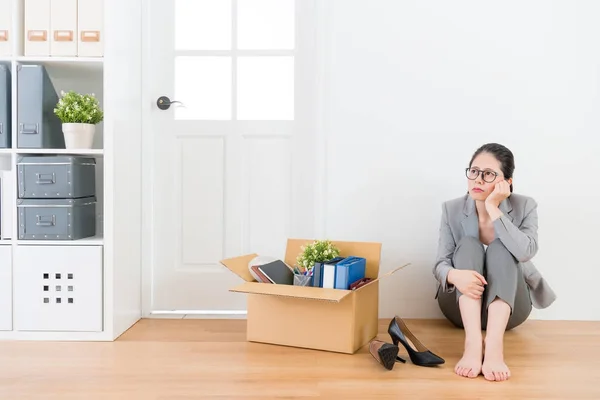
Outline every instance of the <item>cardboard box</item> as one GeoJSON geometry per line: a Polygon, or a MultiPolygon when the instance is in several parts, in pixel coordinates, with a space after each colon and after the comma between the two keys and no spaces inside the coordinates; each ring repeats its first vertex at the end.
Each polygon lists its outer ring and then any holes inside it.
{"type": "MultiPolygon", "coordinates": [[[[381,250],[381,243],[332,241],[340,250],[340,255],[364,257],[367,261],[366,268],[366,276],[375,279],[356,291],[314,287],[270,284],[257,282],[249,272],[248,263],[258,254],[250,254],[220,261],[223,265],[247,282],[230,289],[230,291],[248,294],[247,309],[247,341],[257,342],[352,354],[365,345],[377,335],[378,327],[379,292],[379,269],[381,250]]],[[[290,266],[294,266],[302,245],[312,242],[312,239],[288,239],[284,261],[290,266]]],[[[390,275],[396,272],[399,268],[386,274],[390,275]]]]}

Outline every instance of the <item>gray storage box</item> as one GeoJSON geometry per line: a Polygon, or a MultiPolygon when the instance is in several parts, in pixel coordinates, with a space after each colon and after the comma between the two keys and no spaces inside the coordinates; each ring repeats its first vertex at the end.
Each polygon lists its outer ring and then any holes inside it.
{"type": "Polygon", "coordinates": [[[18,208],[19,240],[75,240],[95,236],[96,232],[96,196],[86,198],[74,199],[18,199],[18,208]]]}
{"type": "Polygon", "coordinates": [[[11,75],[8,66],[4,65],[0,65],[0,148],[11,148],[11,122],[12,118],[11,111],[11,100],[12,96],[11,91],[11,75]]]}
{"type": "Polygon", "coordinates": [[[77,156],[52,156],[20,156],[17,162],[17,166],[19,198],[82,198],[96,195],[96,178],[95,170],[96,162],[94,158],[77,156]]]}
{"type": "Polygon", "coordinates": [[[17,109],[18,121],[17,142],[18,148],[65,148],[65,144],[61,120],[53,113],[59,98],[44,66],[40,65],[19,65],[17,77],[18,89],[18,102],[17,109]]]}

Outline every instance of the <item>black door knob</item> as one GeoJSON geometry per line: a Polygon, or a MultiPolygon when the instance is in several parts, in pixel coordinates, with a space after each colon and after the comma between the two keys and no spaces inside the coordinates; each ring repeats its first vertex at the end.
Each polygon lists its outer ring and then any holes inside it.
{"type": "Polygon", "coordinates": [[[157,105],[159,109],[164,110],[165,110],[169,109],[172,104],[177,104],[175,103],[183,104],[179,101],[172,101],[166,96],[162,96],[157,99],[157,105]]]}

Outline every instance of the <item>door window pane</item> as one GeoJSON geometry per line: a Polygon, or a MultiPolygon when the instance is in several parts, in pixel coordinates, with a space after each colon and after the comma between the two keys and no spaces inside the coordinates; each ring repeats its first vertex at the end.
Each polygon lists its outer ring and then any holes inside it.
{"type": "Polygon", "coordinates": [[[294,116],[294,57],[239,57],[238,62],[238,72],[237,76],[238,82],[237,95],[238,119],[247,120],[292,120],[294,116]]]}
{"type": "Polygon", "coordinates": [[[294,36],[295,26],[294,19],[295,9],[294,0],[238,0],[238,9],[237,13],[238,25],[238,35],[237,40],[239,49],[294,49],[294,36]]]}
{"type": "Polygon", "coordinates": [[[182,102],[185,107],[180,107],[179,103],[175,105],[175,119],[210,120],[224,120],[231,119],[231,57],[197,57],[181,56],[175,58],[175,90],[174,99],[182,102]]]}
{"type": "Polygon", "coordinates": [[[175,0],[175,50],[227,50],[231,49],[232,12],[230,0],[175,0]]]}

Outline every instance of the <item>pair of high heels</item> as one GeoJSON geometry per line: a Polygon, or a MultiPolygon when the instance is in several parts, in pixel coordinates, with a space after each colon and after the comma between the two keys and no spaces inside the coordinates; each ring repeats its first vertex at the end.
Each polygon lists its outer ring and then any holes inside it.
{"type": "Polygon", "coordinates": [[[388,370],[392,370],[397,360],[406,364],[406,360],[398,356],[399,350],[398,343],[401,343],[407,351],[411,361],[416,365],[429,367],[444,364],[445,360],[427,349],[412,333],[408,328],[403,320],[396,315],[389,323],[388,333],[392,339],[393,344],[387,343],[380,340],[372,340],[369,344],[369,352],[374,358],[388,370]],[[407,337],[415,345],[416,349],[411,346],[408,342],[407,337]]]}

